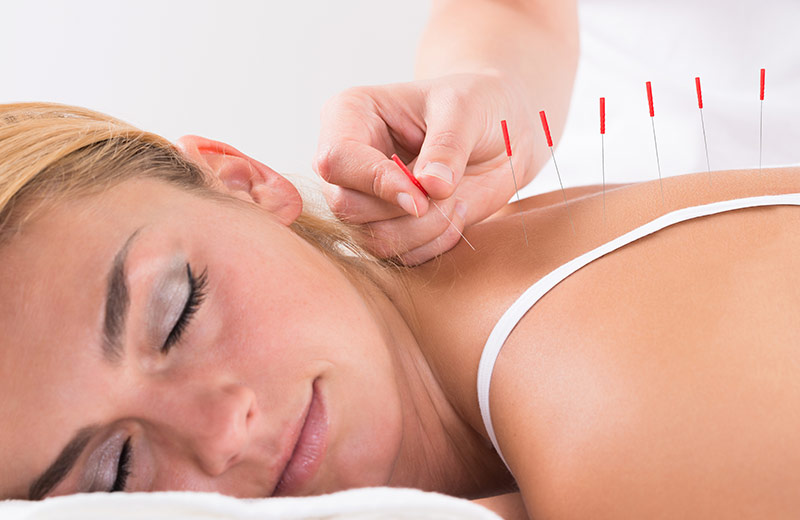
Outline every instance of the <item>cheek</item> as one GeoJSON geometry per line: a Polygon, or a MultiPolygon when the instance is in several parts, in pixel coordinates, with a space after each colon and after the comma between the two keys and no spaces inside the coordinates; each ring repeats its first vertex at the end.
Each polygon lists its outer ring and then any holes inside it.
{"type": "Polygon", "coordinates": [[[218,296],[220,323],[217,364],[237,365],[237,372],[246,376],[265,402],[270,402],[311,384],[315,377],[321,377],[327,401],[329,428],[329,445],[325,466],[336,470],[321,473],[320,491],[332,491],[348,487],[386,484],[398,453],[402,435],[401,397],[398,393],[391,355],[378,326],[360,294],[337,268],[310,256],[297,255],[298,260],[289,264],[276,258],[251,262],[252,269],[230,266],[219,279],[218,296]]]}
{"type": "Polygon", "coordinates": [[[317,376],[324,385],[329,425],[328,449],[318,484],[318,491],[332,491],[348,487],[386,484],[399,451],[402,435],[401,397],[398,392],[391,356],[382,334],[361,295],[343,274],[314,248],[294,235],[275,233],[268,230],[234,239],[231,232],[219,233],[213,249],[198,251],[209,267],[209,297],[198,323],[198,340],[211,352],[203,357],[207,370],[229,372],[253,388],[262,406],[282,408],[297,396],[304,396],[317,376]]]}
{"type": "Polygon", "coordinates": [[[209,277],[208,326],[203,337],[215,337],[215,348],[221,358],[234,358],[247,362],[265,362],[282,370],[295,366],[304,367],[310,362],[330,362],[350,358],[358,359],[362,350],[375,350],[369,347],[379,339],[374,322],[360,295],[341,272],[308,244],[295,242],[300,238],[283,237],[268,247],[264,244],[253,244],[250,249],[235,252],[233,243],[226,252],[229,256],[209,260],[209,277]]]}
{"type": "Polygon", "coordinates": [[[329,420],[330,428],[329,450],[325,461],[328,472],[324,481],[320,483],[320,492],[329,492],[348,488],[387,485],[401,447],[403,424],[401,409],[401,401],[393,374],[376,366],[361,370],[341,370],[330,378],[329,420]]]}

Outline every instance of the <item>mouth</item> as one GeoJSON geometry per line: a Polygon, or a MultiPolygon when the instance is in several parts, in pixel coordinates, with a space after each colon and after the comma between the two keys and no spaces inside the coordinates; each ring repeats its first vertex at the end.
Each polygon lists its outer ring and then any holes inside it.
{"type": "Polygon", "coordinates": [[[328,423],[325,406],[319,389],[318,378],[312,385],[312,395],[302,427],[299,433],[292,452],[273,492],[273,496],[298,496],[317,472],[325,455],[327,444],[328,423]]]}

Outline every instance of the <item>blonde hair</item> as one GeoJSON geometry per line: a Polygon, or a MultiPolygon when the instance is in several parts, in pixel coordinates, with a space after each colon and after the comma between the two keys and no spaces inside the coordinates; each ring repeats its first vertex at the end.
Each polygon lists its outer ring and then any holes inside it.
{"type": "MultiPolygon", "coordinates": [[[[25,223],[42,207],[63,197],[75,197],[99,192],[127,179],[137,177],[156,178],[202,195],[219,196],[210,186],[210,179],[198,165],[186,159],[173,144],[158,135],[140,130],[125,122],[101,113],[78,107],[47,103],[0,104],[0,245],[22,230],[25,223]]],[[[349,276],[368,280],[380,288],[390,273],[398,274],[404,269],[393,261],[377,259],[362,246],[363,235],[357,227],[311,213],[304,204],[303,212],[290,228],[331,259],[349,276]]]]}

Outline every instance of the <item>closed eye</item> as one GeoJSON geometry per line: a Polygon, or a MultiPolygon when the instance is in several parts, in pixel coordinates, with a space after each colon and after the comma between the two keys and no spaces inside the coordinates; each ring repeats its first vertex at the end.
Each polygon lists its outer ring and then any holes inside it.
{"type": "Polygon", "coordinates": [[[161,349],[162,353],[167,354],[173,346],[179,342],[195,313],[198,311],[206,296],[207,286],[207,268],[199,276],[195,277],[191,269],[191,265],[187,263],[186,267],[187,271],[187,275],[190,291],[184,307],[180,315],[166,339],[164,344],[161,349]]]}
{"type": "Polygon", "coordinates": [[[120,492],[125,491],[127,481],[131,473],[132,459],[132,455],[131,438],[129,437],[125,442],[121,450],[118,462],[117,473],[110,492],[120,492]]]}

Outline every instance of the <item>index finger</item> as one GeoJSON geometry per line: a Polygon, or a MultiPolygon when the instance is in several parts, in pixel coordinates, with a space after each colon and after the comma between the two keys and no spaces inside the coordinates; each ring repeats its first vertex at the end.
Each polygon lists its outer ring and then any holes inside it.
{"type": "MultiPolygon", "coordinates": [[[[372,87],[355,87],[344,91],[327,102],[322,111],[320,136],[313,166],[315,171],[327,182],[351,189],[376,197],[393,205],[400,205],[397,198],[400,193],[407,193],[404,208],[409,214],[426,214],[428,207],[427,198],[415,188],[411,182],[388,157],[395,149],[395,141],[390,133],[389,124],[381,114],[387,107],[381,108],[380,98],[387,96],[386,89],[391,88],[393,94],[388,98],[393,102],[399,97],[403,99],[405,104],[412,103],[419,97],[416,93],[417,89],[409,89],[400,84],[376,89],[372,87]]],[[[417,128],[411,125],[397,136],[403,141],[414,140],[415,136],[406,134],[417,128]]],[[[403,109],[393,106],[389,108],[390,113],[404,113],[403,109]]],[[[424,133],[415,137],[421,139],[424,133]]]]}
{"type": "Polygon", "coordinates": [[[411,196],[420,215],[424,215],[428,208],[427,198],[403,172],[397,164],[380,151],[366,144],[350,140],[342,140],[319,153],[315,162],[315,170],[327,182],[355,190],[378,198],[398,206],[398,194],[405,193],[411,196]]]}

